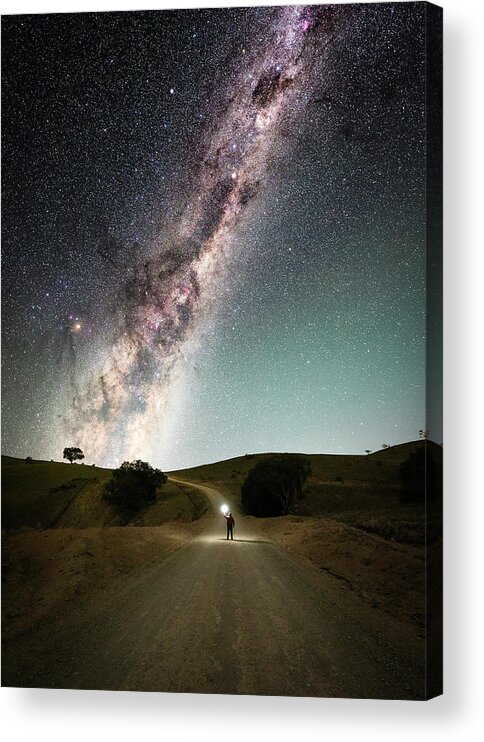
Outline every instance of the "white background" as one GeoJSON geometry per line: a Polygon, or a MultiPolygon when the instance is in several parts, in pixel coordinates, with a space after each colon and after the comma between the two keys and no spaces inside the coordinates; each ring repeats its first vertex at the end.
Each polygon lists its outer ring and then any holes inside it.
{"type": "MultiPolygon", "coordinates": [[[[46,690],[0,689],[1,727],[7,742],[112,740],[193,739],[199,740],[265,738],[281,741],[331,737],[390,742],[421,740],[445,742],[460,737],[461,742],[483,738],[484,685],[482,677],[484,619],[483,570],[484,495],[480,480],[484,455],[482,429],[484,372],[482,348],[484,308],[482,215],[484,211],[482,145],[484,134],[483,107],[483,4],[478,0],[444,0],[445,98],[445,394],[445,600],[445,696],[427,703],[128,693],[46,690]]],[[[42,0],[35,2],[2,2],[2,13],[140,9],[266,4],[271,2],[168,2],[143,0],[90,2],[42,0]]]]}

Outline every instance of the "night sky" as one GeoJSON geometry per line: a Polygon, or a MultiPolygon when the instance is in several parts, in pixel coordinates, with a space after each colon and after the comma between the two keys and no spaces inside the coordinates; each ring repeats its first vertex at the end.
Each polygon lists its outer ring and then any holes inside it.
{"type": "Polygon", "coordinates": [[[66,445],[80,445],[88,462],[112,466],[137,457],[168,470],[257,451],[360,453],[417,438],[425,423],[425,219],[424,3],[70,14],[2,17],[3,91],[3,361],[3,454],[59,460],[66,445]]]}

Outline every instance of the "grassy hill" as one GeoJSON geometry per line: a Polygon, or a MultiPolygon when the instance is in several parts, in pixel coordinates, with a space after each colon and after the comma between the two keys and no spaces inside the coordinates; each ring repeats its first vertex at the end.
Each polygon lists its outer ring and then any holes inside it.
{"type": "MultiPolygon", "coordinates": [[[[311,473],[304,488],[304,499],[298,505],[298,509],[301,514],[315,515],[361,507],[370,508],[380,508],[382,504],[398,502],[401,485],[399,475],[399,465],[413,453],[426,445],[424,441],[416,441],[396,446],[367,455],[302,454],[310,461],[311,473]]],[[[257,463],[274,455],[273,453],[247,455],[188,469],[181,470],[172,473],[188,481],[200,483],[211,483],[225,492],[235,505],[240,506],[240,488],[248,473],[257,463]]],[[[438,464],[442,462],[442,448],[427,441],[438,464]]]]}
{"type": "MultiPolygon", "coordinates": [[[[84,596],[133,569],[144,568],[173,552],[201,531],[205,521],[199,517],[210,507],[199,491],[170,480],[158,490],[156,501],[133,518],[129,528],[115,528],[121,524],[101,495],[112,470],[78,464],[23,460],[2,456],[2,526],[7,532],[2,539],[3,581],[2,605],[4,630],[13,635],[68,609],[74,610],[84,596]]],[[[296,555],[305,558],[373,606],[410,623],[421,633],[424,625],[424,560],[440,554],[441,513],[438,505],[427,514],[423,505],[401,505],[398,466],[426,443],[419,440],[363,456],[307,455],[312,469],[301,498],[288,516],[250,520],[251,528],[263,538],[273,540],[296,555]],[[425,542],[425,524],[430,536],[425,542]]],[[[232,508],[240,508],[240,487],[251,468],[273,453],[244,456],[172,473],[187,482],[210,484],[223,492],[232,508]]],[[[441,584],[432,575],[426,588],[436,606],[441,584]]],[[[442,448],[430,443],[437,469],[442,465],[442,448]]]]}
{"type": "MultiPolygon", "coordinates": [[[[111,507],[103,500],[102,493],[105,484],[111,476],[111,470],[88,465],[40,461],[27,462],[13,457],[2,456],[2,527],[11,530],[23,527],[42,528],[68,527],[73,528],[88,528],[94,526],[117,526],[120,522],[111,507]]],[[[207,508],[207,503],[197,490],[168,481],[159,490],[155,503],[138,513],[131,521],[131,525],[156,526],[166,522],[177,520],[189,522],[198,518],[207,508]]]]}
{"type": "MultiPolygon", "coordinates": [[[[425,515],[422,505],[401,506],[400,499],[399,465],[413,453],[427,444],[423,440],[396,446],[367,455],[335,455],[315,454],[307,455],[311,466],[311,473],[304,487],[303,497],[293,507],[292,516],[325,516],[365,530],[399,540],[418,540],[422,538],[425,515]]],[[[30,462],[2,455],[2,527],[12,530],[23,527],[44,528],[62,527],[83,528],[120,525],[119,520],[102,497],[103,488],[111,475],[111,470],[87,465],[40,461],[30,462]]],[[[137,514],[131,521],[130,525],[153,526],[172,521],[192,522],[207,510],[208,504],[200,492],[184,485],[169,481],[159,489],[156,502],[137,514]]],[[[249,471],[260,461],[274,455],[266,453],[247,455],[172,473],[189,482],[210,484],[222,491],[233,508],[240,509],[240,489],[249,471]]],[[[442,461],[442,448],[427,441],[439,469],[442,461]]]]}
{"type": "Polygon", "coordinates": [[[39,461],[30,462],[2,455],[2,597],[2,637],[13,637],[43,622],[77,610],[87,596],[103,590],[105,586],[135,569],[144,569],[166,557],[187,542],[203,528],[205,522],[201,517],[208,507],[208,503],[198,490],[169,481],[159,488],[155,502],[132,517],[128,528],[122,527],[118,518],[102,496],[104,486],[111,475],[111,470],[79,464],[39,461]]]}
{"type": "MultiPolygon", "coordinates": [[[[311,466],[311,473],[305,484],[302,497],[289,515],[269,518],[251,518],[251,526],[264,539],[271,539],[297,556],[307,559],[320,570],[334,578],[340,585],[354,592],[371,606],[413,626],[419,637],[424,637],[426,610],[431,623],[432,616],[425,604],[424,595],[429,595],[429,604],[437,609],[441,593],[439,569],[430,570],[426,581],[424,563],[439,565],[441,557],[442,513],[439,501],[426,508],[423,503],[403,505],[400,500],[401,490],[399,467],[412,454],[428,446],[441,477],[443,448],[431,442],[418,440],[365,455],[307,455],[311,466]]],[[[240,488],[251,468],[274,454],[255,454],[177,472],[177,476],[188,481],[212,484],[224,493],[231,507],[240,510],[240,488]]]]}
{"type": "MultiPolygon", "coordinates": [[[[401,485],[398,467],[413,453],[428,444],[439,470],[442,464],[442,448],[429,441],[420,440],[395,446],[366,455],[347,455],[313,454],[305,455],[310,461],[311,473],[306,482],[301,500],[292,507],[292,516],[325,516],[369,532],[404,542],[421,542],[424,538],[425,513],[423,505],[402,505],[400,501],[401,485]]],[[[233,508],[240,509],[240,489],[248,473],[258,462],[275,454],[265,453],[247,455],[194,468],[177,471],[176,476],[192,482],[212,484],[223,492],[233,508]]],[[[438,511],[435,517],[439,519],[438,511]]]]}

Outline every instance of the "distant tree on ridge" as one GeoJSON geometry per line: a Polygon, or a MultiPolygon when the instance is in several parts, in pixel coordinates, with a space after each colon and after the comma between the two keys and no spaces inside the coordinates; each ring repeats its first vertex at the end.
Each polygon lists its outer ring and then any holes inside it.
{"type": "Polygon", "coordinates": [[[75,461],[84,459],[84,453],[80,448],[76,447],[66,447],[63,451],[63,458],[68,460],[71,464],[75,461]]]}

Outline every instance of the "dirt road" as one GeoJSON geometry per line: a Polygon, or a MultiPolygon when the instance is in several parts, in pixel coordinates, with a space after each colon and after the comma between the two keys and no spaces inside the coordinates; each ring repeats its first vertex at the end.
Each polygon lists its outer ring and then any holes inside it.
{"type": "Polygon", "coordinates": [[[41,687],[181,692],[345,697],[422,698],[424,694],[424,667],[423,644],[406,625],[398,625],[379,610],[372,609],[332,578],[253,533],[243,517],[236,514],[235,541],[225,541],[225,524],[219,512],[222,497],[215,489],[199,485],[214,506],[214,515],[204,532],[163,561],[114,580],[109,588],[91,597],[76,614],[68,614],[25,634],[3,650],[2,685],[41,687]]]}

